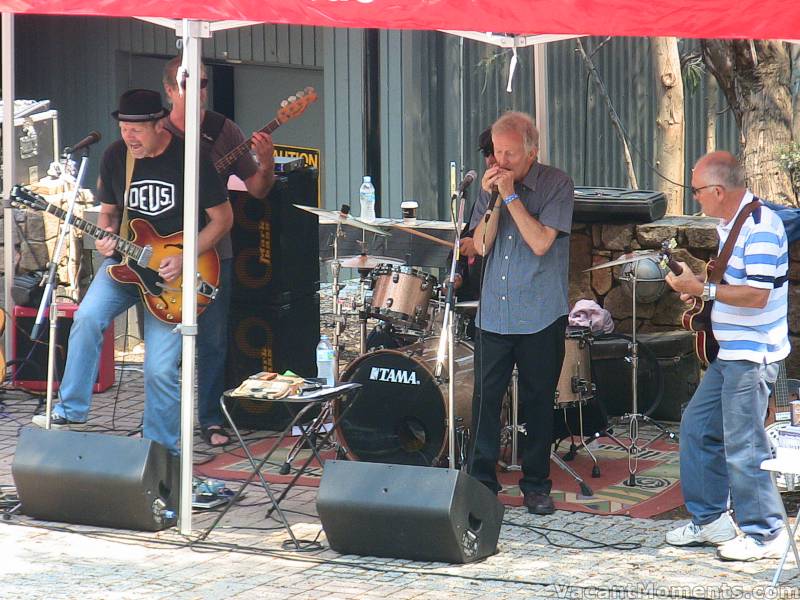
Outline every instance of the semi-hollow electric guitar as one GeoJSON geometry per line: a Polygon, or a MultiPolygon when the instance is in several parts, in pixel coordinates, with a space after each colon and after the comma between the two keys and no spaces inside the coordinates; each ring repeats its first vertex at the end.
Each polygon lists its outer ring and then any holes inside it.
{"type": "MultiPolygon", "coordinates": [[[[713,305],[713,301],[703,301],[700,297],[695,297],[692,304],[684,313],[682,317],[682,324],[684,328],[695,333],[695,351],[703,366],[708,366],[716,357],[719,351],[719,345],[713,334],[711,322],[711,312],[713,305]]],[[[715,262],[712,258],[706,266],[705,280],[708,280],[709,275],[714,269],[715,262]]]]}
{"type": "MultiPolygon", "coordinates": [[[[306,87],[304,91],[299,91],[282,102],[275,118],[258,131],[269,134],[276,130],[284,123],[299,116],[306,110],[307,106],[317,100],[317,94],[313,87],[306,87]]],[[[232,149],[213,164],[218,172],[223,173],[244,154],[250,151],[250,145],[252,137],[232,149]]]]}
{"type": "MultiPolygon", "coordinates": [[[[180,232],[165,236],[158,234],[150,223],[142,219],[131,219],[129,226],[132,238],[128,240],[100,228],[89,221],[73,216],[69,224],[96,239],[114,239],[115,250],[122,255],[122,263],[108,267],[109,275],[118,282],[136,285],[139,289],[144,303],[154,316],[165,323],[176,323],[182,320],[182,295],[183,277],[164,281],[158,274],[158,266],[164,258],[183,252],[183,236],[180,232]]],[[[199,256],[197,262],[198,271],[196,284],[198,315],[216,296],[220,272],[219,258],[215,250],[211,249],[199,256]]],[[[66,211],[50,203],[44,198],[21,186],[15,186],[12,191],[12,204],[50,213],[63,221],[66,216],[66,211]]]]}

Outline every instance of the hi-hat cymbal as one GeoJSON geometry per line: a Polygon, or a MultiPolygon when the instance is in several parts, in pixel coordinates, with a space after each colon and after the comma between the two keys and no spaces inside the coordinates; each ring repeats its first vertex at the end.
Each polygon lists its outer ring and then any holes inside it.
{"type": "Polygon", "coordinates": [[[584,270],[586,272],[635,262],[652,258],[660,261],[662,257],[662,253],[658,251],[636,251],[620,256],[618,259],[600,264],[584,270]]]}
{"type": "Polygon", "coordinates": [[[318,216],[332,221],[351,226],[385,236],[389,236],[390,234],[375,226],[366,223],[349,215],[344,216],[340,211],[332,211],[321,209],[316,207],[294,204],[295,207],[318,216]]]}
{"type": "Polygon", "coordinates": [[[390,257],[361,255],[357,255],[353,256],[346,256],[339,259],[340,264],[343,268],[364,269],[373,269],[382,264],[403,265],[404,261],[390,257]]]}

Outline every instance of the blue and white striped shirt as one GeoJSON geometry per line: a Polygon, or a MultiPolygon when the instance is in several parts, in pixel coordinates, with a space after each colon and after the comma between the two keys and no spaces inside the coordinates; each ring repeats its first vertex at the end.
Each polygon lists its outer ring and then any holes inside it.
{"type": "MultiPolygon", "coordinates": [[[[726,360],[745,360],[758,363],[771,363],[785,358],[790,352],[787,318],[788,280],[787,275],[789,263],[787,238],[781,219],[769,208],[762,206],[749,215],[741,229],[723,278],[728,285],[744,285],[771,290],[766,308],[735,307],[719,301],[714,302],[711,318],[714,335],[720,345],[719,358],[726,360]]],[[[723,246],[735,221],[736,216],[727,223],[717,227],[720,240],[719,250],[723,246]]],[[[754,198],[749,190],[744,196],[737,213],[754,198]]]]}

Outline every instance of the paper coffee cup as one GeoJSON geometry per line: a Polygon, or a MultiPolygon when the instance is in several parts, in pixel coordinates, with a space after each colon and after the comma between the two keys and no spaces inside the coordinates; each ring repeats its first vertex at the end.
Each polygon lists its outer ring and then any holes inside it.
{"type": "Polygon", "coordinates": [[[415,201],[405,201],[401,203],[401,208],[404,224],[416,224],[416,212],[419,204],[415,201]]]}

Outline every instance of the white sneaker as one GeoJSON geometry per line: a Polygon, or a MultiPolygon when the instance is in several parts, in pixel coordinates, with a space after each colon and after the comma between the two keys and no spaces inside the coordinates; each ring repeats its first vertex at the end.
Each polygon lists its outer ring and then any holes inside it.
{"type": "MultiPolygon", "coordinates": [[[[51,413],[50,425],[51,429],[59,429],[72,424],[79,424],[62,416],[51,413]]],[[[32,416],[32,423],[41,428],[47,428],[47,419],[45,414],[41,414],[32,416]]]]}
{"type": "Polygon", "coordinates": [[[723,513],[714,521],[705,525],[699,526],[691,522],[684,526],[673,530],[666,533],[665,540],[669,545],[680,546],[719,545],[735,538],[736,534],[735,526],[728,513],[723,513]]]}
{"type": "Polygon", "coordinates": [[[770,541],[762,543],[751,536],[741,536],[719,546],[717,550],[717,555],[720,559],[730,561],[752,561],[770,558],[771,559],[782,557],[789,543],[788,533],[783,528],[780,533],[770,541]]]}

